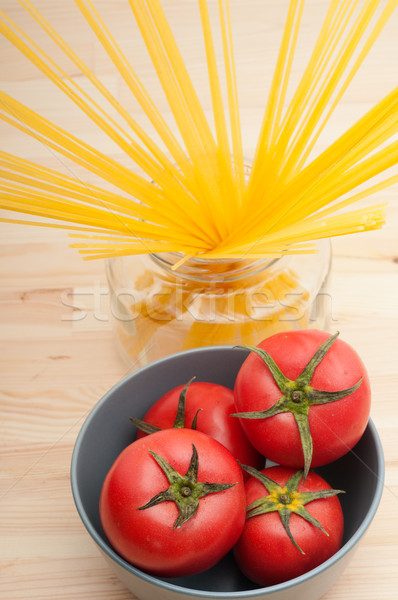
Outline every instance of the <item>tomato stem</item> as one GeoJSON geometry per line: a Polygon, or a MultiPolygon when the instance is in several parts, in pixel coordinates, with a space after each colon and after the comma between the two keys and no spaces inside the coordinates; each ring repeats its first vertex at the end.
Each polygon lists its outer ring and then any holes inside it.
{"type": "Polygon", "coordinates": [[[298,390],[294,390],[292,394],[292,401],[296,403],[297,403],[301,402],[302,398],[302,393],[298,390]]]}
{"type": "Polygon", "coordinates": [[[290,495],[284,493],[279,496],[279,502],[286,505],[290,503],[292,500],[290,495]]]}

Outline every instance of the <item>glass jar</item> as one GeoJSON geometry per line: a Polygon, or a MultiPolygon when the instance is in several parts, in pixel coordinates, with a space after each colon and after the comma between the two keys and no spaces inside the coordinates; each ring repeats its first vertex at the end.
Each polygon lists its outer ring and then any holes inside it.
{"type": "Polygon", "coordinates": [[[112,258],[107,261],[107,275],[110,293],[110,307],[119,351],[130,367],[137,368],[169,354],[195,347],[213,345],[234,345],[241,344],[256,345],[263,339],[277,332],[298,328],[311,328],[328,329],[331,312],[331,300],[328,287],[331,264],[331,247],[329,239],[317,242],[317,254],[287,255],[277,259],[204,261],[200,259],[189,259],[175,270],[171,269],[182,257],[177,253],[131,256],[112,258]]]}

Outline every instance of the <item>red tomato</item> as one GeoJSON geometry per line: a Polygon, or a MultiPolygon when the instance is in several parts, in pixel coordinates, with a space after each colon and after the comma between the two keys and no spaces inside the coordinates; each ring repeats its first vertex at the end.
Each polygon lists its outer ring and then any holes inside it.
{"type": "Polygon", "coordinates": [[[300,330],[276,334],[261,342],[258,347],[274,360],[276,369],[272,367],[281,385],[276,382],[269,366],[253,351],[243,363],[237,377],[235,387],[235,402],[239,416],[243,416],[241,423],[251,443],[263,454],[273,461],[286,466],[305,467],[322,465],[333,461],[345,454],[356,444],[364,432],[369,418],[371,394],[369,381],[364,364],[353,348],[336,336],[317,330],[300,330]],[[330,345],[322,359],[308,363],[323,344],[330,345]],[[303,439],[306,435],[310,437],[306,450],[306,461],[303,452],[303,439]],[[252,418],[251,412],[261,413],[258,418],[252,418]],[[355,388],[347,395],[349,388],[355,388]]]}
{"type": "MultiPolygon", "coordinates": [[[[264,465],[264,457],[257,452],[247,438],[238,419],[230,416],[236,409],[234,402],[234,394],[232,390],[221,385],[207,382],[192,382],[188,388],[185,400],[185,414],[184,419],[185,427],[190,428],[195,417],[197,414],[197,430],[207,434],[223,444],[241,463],[260,468],[264,465]]],[[[145,422],[164,429],[173,427],[177,412],[179,397],[185,386],[180,385],[167,393],[156,402],[152,406],[143,418],[145,422]]],[[[144,437],[145,433],[138,431],[137,438],[144,437]]]]}
{"type": "Polygon", "coordinates": [[[154,433],[134,442],[121,452],[105,478],[100,497],[100,518],[105,533],[115,550],[126,560],[142,570],[161,576],[173,577],[201,572],[218,562],[235,544],[244,527],[246,505],[242,471],[233,455],[221,444],[203,433],[187,429],[169,429],[154,433]],[[214,484],[219,484],[221,491],[214,490],[214,484]],[[195,464],[195,450],[198,455],[195,464]]]}
{"type": "MultiPolygon", "coordinates": [[[[298,514],[291,512],[288,526],[295,544],[290,538],[282,523],[281,517],[277,510],[260,514],[247,518],[244,530],[234,549],[234,553],[238,566],[247,577],[261,586],[277,584],[299,576],[314,568],[329,558],[341,547],[344,525],[342,509],[338,497],[333,495],[310,501],[305,503],[304,509],[321,524],[326,533],[298,514]]],[[[278,502],[278,487],[280,487],[286,496],[286,484],[296,471],[287,467],[276,466],[260,471],[279,486],[270,494],[262,482],[253,476],[245,484],[248,508],[254,502],[264,497],[272,504],[274,498],[276,508],[290,506],[286,503],[278,502]]],[[[299,495],[303,492],[319,492],[319,490],[331,490],[330,486],[316,472],[310,471],[304,483],[302,477],[296,491],[291,493],[292,506],[295,510],[301,500],[299,495]]]]}

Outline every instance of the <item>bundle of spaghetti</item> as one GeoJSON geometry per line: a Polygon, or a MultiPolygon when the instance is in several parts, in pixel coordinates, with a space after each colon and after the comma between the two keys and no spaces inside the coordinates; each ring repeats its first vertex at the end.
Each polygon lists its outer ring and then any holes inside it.
{"type": "Polygon", "coordinates": [[[151,124],[161,143],[156,143],[29,0],[19,0],[26,11],[93,87],[109,110],[94,98],[8,16],[0,10],[0,32],[47,77],[125,154],[132,167],[113,159],[6,94],[0,91],[0,118],[101,179],[114,190],[87,183],[1,151],[0,156],[0,209],[30,215],[30,220],[3,215],[1,221],[67,229],[79,241],[72,244],[86,260],[146,253],[179,252],[182,256],[176,267],[189,258],[220,259],[254,258],[314,252],[314,240],[379,228],[385,222],[384,207],[379,205],[354,209],[350,206],[398,182],[398,177],[387,172],[398,163],[398,143],[391,140],[398,130],[398,88],[387,95],[325,150],[312,158],[316,144],[347,89],[398,4],[398,0],[331,0],[312,52],[296,89],[290,94],[290,81],[306,0],[290,0],[283,35],[250,173],[246,173],[229,0],[218,0],[218,20],[224,70],[220,73],[213,27],[207,0],[198,0],[214,122],[214,132],[202,106],[160,0],[128,0],[174,120],[174,127],[168,124],[91,0],[74,1],[151,124]]]}

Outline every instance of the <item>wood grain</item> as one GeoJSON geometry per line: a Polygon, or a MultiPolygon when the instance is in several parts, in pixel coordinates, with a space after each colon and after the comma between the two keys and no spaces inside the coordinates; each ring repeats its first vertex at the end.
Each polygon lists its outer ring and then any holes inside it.
{"type": "MultiPolygon", "coordinates": [[[[68,237],[61,232],[23,226],[0,225],[0,454],[0,598],[7,600],[130,600],[134,598],[112,575],[80,523],[70,491],[69,470],[73,444],[85,416],[101,395],[129,371],[116,353],[108,312],[106,284],[102,262],[84,262],[68,245],[68,237]]],[[[334,324],[344,338],[358,350],[368,368],[373,388],[372,416],[382,439],[386,461],[386,481],[380,508],[351,563],[335,586],[324,596],[324,600],[396,600],[398,587],[398,443],[398,411],[397,406],[398,366],[398,204],[396,187],[378,195],[377,201],[389,203],[387,224],[381,231],[334,240],[333,283],[331,301],[334,324]]],[[[232,0],[245,149],[248,156],[253,153],[287,6],[286,0],[242,1],[232,0]]],[[[117,156],[117,149],[21,55],[3,38],[0,42],[0,79],[2,89],[111,155],[117,156]]],[[[395,86],[398,73],[398,17],[394,16],[364,65],[324,134],[325,145],[395,86]]],[[[36,4],[115,95],[126,104],[137,119],[142,119],[140,112],[71,1],[36,0],[36,4]]],[[[196,2],[184,0],[163,1],[206,110],[210,108],[196,2]]],[[[127,0],[96,0],[97,5],[168,119],[169,113],[129,11],[127,0]]],[[[82,171],[5,124],[0,124],[0,148],[82,178],[82,171]]],[[[326,0],[308,1],[294,77],[304,63],[327,4],[326,0]]],[[[49,52],[52,46],[15,0],[3,0],[1,7],[49,52]]],[[[81,82],[74,66],[55,53],[69,74],[81,82]]]]}

